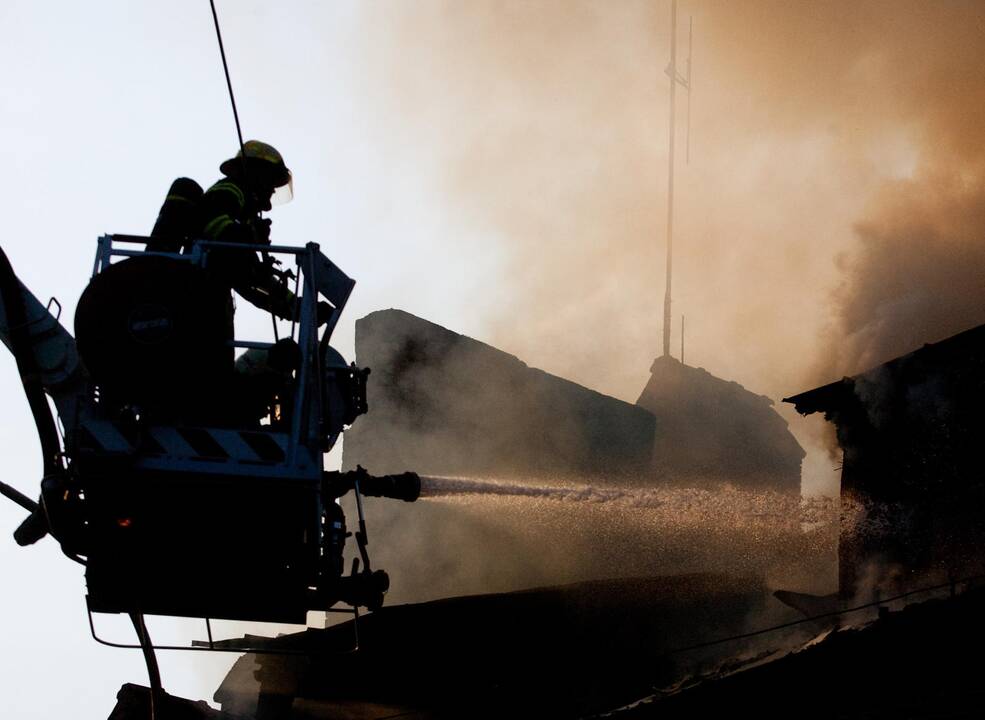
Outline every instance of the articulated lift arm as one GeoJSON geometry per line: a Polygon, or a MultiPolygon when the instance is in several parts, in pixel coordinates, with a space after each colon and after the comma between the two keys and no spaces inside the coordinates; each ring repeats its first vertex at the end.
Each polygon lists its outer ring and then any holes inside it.
{"type": "Polygon", "coordinates": [[[17,279],[5,254],[0,248],[0,339],[17,359],[22,375],[27,371],[32,372],[43,390],[53,398],[60,417],[66,418],[73,414],[77,397],[85,380],[73,336],[62,326],[57,318],[17,279]]]}
{"type": "MultiPolygon", "coordinates": [[[[74,339],[57,320],[17,278],[4,252],[0,248],[0,339],[14,355],[23,386],[36,424],[43,453],[43,471],[45,479],[57,477],[64,469],[61,459],[62,450],[55,424],[45,394],[51,396],[62,419],[73,418],[85,380],[84,372],[80,364],[74,339]]],[[[48,529],[41,507],[10,486],[0,483],[0,493],[33,513],[14,535],[20,544],[28,544],[42,538],[48,529]]]]}

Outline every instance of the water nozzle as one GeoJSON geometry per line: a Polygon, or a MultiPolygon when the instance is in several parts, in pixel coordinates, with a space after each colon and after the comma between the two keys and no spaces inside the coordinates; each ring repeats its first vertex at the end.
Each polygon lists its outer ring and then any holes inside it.
{"type": "Polygon", "coordinates": [[[360,493],[366,496],[381,497],[413,502],[419,498],[421,489],[421,479],[415,472],[406,472],[399,474],[379,476],[373,476],[359,466],[356,470],[344,472],[323,472],[323,487],[326,494],[337,498],[342,496],[354,488],[358,481],[360,493]]]}

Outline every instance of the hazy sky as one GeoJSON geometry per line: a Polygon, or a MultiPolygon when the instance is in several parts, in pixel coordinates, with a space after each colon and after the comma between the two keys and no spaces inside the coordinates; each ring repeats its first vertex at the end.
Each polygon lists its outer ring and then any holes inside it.
{"type": "MultiPolygon", "coordinates": [[[[636,399],[660,344],[666,184],[668,1],[266,2],[218,2],[244,133],[277,145],[295,174],[295,201],[271,214],[278,243],[316,242],[359,283],[338,332],[340,350],[351,357],[352,322],[372,310],[396,306],[497,345],[544,369],[631,401],[636,399]]],[[[681,49],[688,15],[694,15],[695,50],[691,164],[678,169],[673,348],[679,347],[679,315],[687,314],[687,361],[778,400],[983,321],[985,75],[985,7],[979,2],[681,1],[681,49]]],[[[207,2],[8,2],[0,4],[1,128],[6,231],[2,243],[20,277],[43,300],[58,296],[67,328],[87,279],[98,234],[148,232],[171,179],[186,174],[207,185],[237,145],[207,2]]],[[[146,682],[140,655],[99,647],[87,637],[81,570],[61,558],[50,539],[25,551],[0,541],[3,574],[0,710],[5,718],[106,717],[122,681],[146,682]]],[[[32,493],[40,476],[39,448],[12,358],[1,356],[0,382],[6,401],[0,434],[6,481],[32,493]]],[[[209,697],[231,659],[162,655],[167,688],[190,697],[209,697]]],[[[793,417],[792,428],[811,449],[805,483],[830,489],[833,465],[816,445],[816,429],[793,417]]],[[[0,503],[0,531],[13,531],[22,513],[0,503]]]]}

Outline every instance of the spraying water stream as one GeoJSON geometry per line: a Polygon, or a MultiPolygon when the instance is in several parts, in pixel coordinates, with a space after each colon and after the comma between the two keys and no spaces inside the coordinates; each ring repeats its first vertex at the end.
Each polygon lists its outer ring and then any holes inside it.
{"type": "Polygon", "coordinates": [[[749,520],[795,522],[808,526],[823,525],[833,521],[837,512],[836,502],[829,498],[806,498],[778,491],[741,489],[728,486],[705,488],[692,488],[668,486],[652,488],[601,487],[575,483],[547,484],[526,480],[510,481],[481,478],[442,476],[421,476],[421,498],[448,498],[460,496],[495,496],[503,498],[515,497],[557,501],[563,503],[584,503],[600,505],[613,510],[624,509],[659,510],[683,519],[682,512],[693,515],[724,514],[749,520]]]}
{"type": "Polygon", "coordinates": [[[836,549],[839,521],[839,501],[827,498],[801,498],[799,494],[721,484],[693,488],[675,484],[640,486],[614,484],[612,479],[501,477],[421,476],[421,499],[411,510],[385,503],[368,504],[371,527],[386,528],[387,536],[401,541],[377,544],[378,562],[393,574],[393,602],[414,601],[474,593],[486,593],[612,577],[653,576],[703,572],[762,577],[771,586],[821,593],[828,592],[836,577],[836,549]]]}

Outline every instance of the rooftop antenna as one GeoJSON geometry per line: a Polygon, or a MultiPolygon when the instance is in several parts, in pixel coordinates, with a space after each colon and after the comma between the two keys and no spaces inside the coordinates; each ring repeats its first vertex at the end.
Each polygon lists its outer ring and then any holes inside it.
{"type": "Polygon", "coordinates": [[[680,74],[677,69],[676,49],[677,21],[677,0],[671,0],[671,52],[670,62],[665,71],[670,79],[668,181],[667,242],[666,273],[664,304],[663,355],[670,356],[672,270],[674,174],[675,136],[676,88],[679,83],[688,93],[688,126],[687,157],[689,161],[690,107],[691,43],[691,28],[689,24],[689,53],[687,61],[687,76],[680,74]]]}
{"type": "Polygon", "coordinates": [[[686,164],[689,164],[690,148],[691,108],[691,94],[692,80],[691,82],[692,64],[693,34],[693,16],[689,18],[689,32],[688,55],[686,63],[687,68],[686,77],[687,101],[686,142],[686,164]]]}

